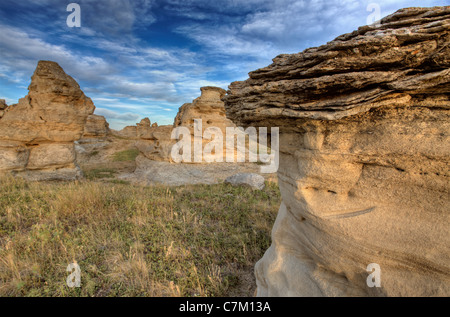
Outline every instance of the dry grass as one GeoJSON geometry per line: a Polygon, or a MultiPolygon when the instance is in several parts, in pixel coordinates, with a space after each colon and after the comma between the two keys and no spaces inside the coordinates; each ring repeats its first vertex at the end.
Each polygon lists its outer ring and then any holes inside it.
{"type": "Polygon", "coordinates": [[[211,186],[193,186],[173,188],[162,187],[137,187],[124,184],[100,183],[90,181],[66,183],[28,183],[19,179],[0,179],[0,296],[253,296],[255,282],[251,279],[254,263],[260,259],[270,243],[270,233],[280,201],[278,189],[272,184],[262,191],[222,184],[211,186]],[[67,266],[76,261],[81,267],[81,288],[69,288],[66,284],[67,266]]]}

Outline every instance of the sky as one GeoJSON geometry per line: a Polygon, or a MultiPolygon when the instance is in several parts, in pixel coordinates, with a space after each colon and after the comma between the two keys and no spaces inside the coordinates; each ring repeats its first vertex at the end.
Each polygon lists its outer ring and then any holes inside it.
{"type": "Polygon", "coordinates": [[[96,107],[95,113],[106,117],[112,128],[120,129],[128,125],[133,125],[145,117],[161,125],[172,124],[180,106],[198,97],[202,86],[215,86],[227,89],[230,82],[248,79],[248,72],[270,65],[273,58],[280,54],[297,53],[307,48],[322,45],[342,34],[351,32],[374,18],[378,11],[370,4],[375,4],[382,18],[404,7],[450,5],[450,0],[253,0],[19,0],[0,0],[0,99],[5,99],[8,104],[13,104],[28,93],[27,88],[39,60],[50,60],[59,63],[67,73],[77,80],[85,94],[92,99],[96,107]],[[79,4],[81,27],[69,27],[66,20],[71,13],[66,10],[70,3],[79,4]]]}

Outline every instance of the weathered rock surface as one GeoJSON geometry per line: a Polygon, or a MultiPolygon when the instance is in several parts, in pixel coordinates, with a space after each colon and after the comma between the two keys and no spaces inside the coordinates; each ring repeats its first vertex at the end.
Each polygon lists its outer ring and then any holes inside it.
{"type": "Polygon", "coordinates": [[[82,164],[89,163],[93,159],[101,159],[102,156],[96,155],[100,153],[106,153],[109,148],[111,147],[112,139],[110,138],[111,132],[109,128],[109,124],[103,116],[95,115],[94,114],[87,117],[87,120],[85,125],[83,134],[81,139],[75,142],[75,147],[77,159],[77,162],[82,164]]]}
{"type": "Polygon", "coordinates": [[[383,19],[380,26],[365,26],[352,33],[343,35],[324,46],[308,49],[298,54],[277,56],[270,66],[251,73],[248,80],[231,84],[228,95],[224,98],[228,116],[240,125],[280,126],[280,164],[278,175],[283,202],[273,230],[273,243],[256,267],[258,296],[450,296],[449,180],[450,152],[450,75],[450,7],[403,9],[383,19]],[[369,274],[366,269],[370,263],[379,263],[381,270],[381,287],[370,288],[366,281],[369,274]]]}
{"type": "Polygon", "coordinates": [[[140,136],[141,136],[140,140],[136,142],[136,146],[140,151],[143,155],[149,159],[157,161],[171,161],[171,148],[175,142],[171,138],[172,126],[149,126],[145,132],[141,130],[140,136]]]}
{"type": "Polygon", "coordinates": [[[0,99],[0,118],[2,118],[4,114],[4,111],[7,107],[7,105],[4,99],[0,99]]]}
{"type": "Polygon", "coordinates": [[[137,126],[126,126],[121,130],[119,131],[115,130],[111,130],[111,134],[118,137],[129,139],[137,139],[137,126]]]}
{"type": "MultiPolygon", "coordinates": [[[[202,125],[197,134],[202,135],[208,127],[215,127],[219,128],[224,136],[226,127],[234,127],[235,125],[226,117],[224,104],[220,99],[225,95],[226,91],[217,87],[201,87],[201,96],[196,99],[191,103],[188,103],[181,106],[172,126],[153,126],[148,118],[144,119],[137,125],[135,130],[131,130],[128,126],[128,130],[119,132],[122,137],[126,134],[132,135],[136,134],[136,137],[139,141],[135,143],[141,154],[151,160],[172,162],[171,151],[172,147],[177,141],[171,139],[172,129],[179,127],[184,127],[188,128],[191,134],[192,145],[195,141],[194,120],[199,119],[202,121],[202,125]]],[[[202,140],[203,144],[210,142],[210,140],[202,140]]],[[[194,161],[192,156],[192,163],[194,161]]]]}
{"type": "Polygon", "coordinates": [[[33,180],[64,179],[73,179],[79,177],[81,173],[76,163],[76,157],[74,147],[74,141],[79,140],[83,135],[87,118],[92,114],[95,108],[90,98],[86,97],[74,79],[65,73],[57,63],[46,61],[40,61],[32,77],[28,95],[20,100],[18,104],[8,107],[0,121],[0,171],[18,173],[22,176],[33,180]]]}
{"type": "Polygon", "coordinates": [[[110,132],[109,125],[105,118],[105,117],[93,114],[93,115],[88,116],[87,119],[86,123],[84,127],[84,131],[82,137],[82,139],[98,138],[103,138],[107,137],[110,132]]]}
{"type": "MultiPolygon", "coordinates": [[[[191,133],[192,149],[194,149],[194,143],[200,135],[203,150],[211,140],[203,137],[206,129],[210,128],[219,129],[225,141],[226,132],[226,128],[237,127],[234,123],[226,117],[224,102],[221,100],[225,95],[226,91],[218,87],[201,87],[201,96],[196,99],[191,103],[184,104],[179,110],[174,122],[174,128],[179,127],[185,127],[189,129],[191,133]],[[201,123],[195,124],[195,120],[201,120],[201,123]]],[[[203,162],[214,161],[215,157],[215,153],[211,153],[209,157],[203,155],[203,162]]],[[[224,141],[223,152],[225,156],[226,150],[226,145],[224,141]]],[[[191,162],[195,162],[193,150],[192,152],[191,162]]]]}
{"type": "MultiPolygon", "coordinates": [[[[200,164],[173,164],[171,154],[172,146],[178,141],[170,139],[174,128],[185,127],[189,130],[193,149],[196,133],[202,135],[208,127],[218,127],[225,137],[227,127],[236,127],[231,121],[226,118],[224,104],[221,100],[225,93],[223,89],[215,87],[202,87],[200,96],[191,103],[185,104],[180,108],[172,126],[153,126],[148,119],[141,120],[134,131],[129,130],[131,134],[137,135],[138,139],[135,144],[141,153],[136,160],[136,170],[131,174],[121,177],[134,183],[147,185],[154,184],[162,184],[174,186],[193,184],[215,184],[223,181],[227,178],[240,172],[255,173],[260,172],[260,167],[254,163],[206,163],[205,156],[200,164]],[[194,122],[197,118],[202,120],[202,128],[194,132],[194,122]]],[[[267,174],[266,179],[273,181],[273,174],[267,174]]],[[[202,143],[203,145],[211,141],[206,139],[202,143]]],[[[265,177],[261,177],[263,185],[265,177]]],[[[192,158],[192,163],[196,163],[192,158]]]]}
{"type": "Polygon", "coordinates": [[[201,96],[196,99],[191,103],[184,104],[180,109],[174,121],[174,127],[184,126],[194,130],[194,119],[201,119],[203,124],[203,128],[207,128],[209,126],[217,127],[225,131],[225,127],[235,127],[234,123],[226,117],[225,108],[222,99],[226,93],[226,91],[218,87],[201,87],[201,96]]]}
{"type": "Polygon", "coordinates": [[[261,190],[264,189],[265,185],[265,181],[264,177],[258,174],[250,173],[239,173],[229,177],[224,182],[235,186],[249,186],[253,189],[261,190]]]}
{"type": "Polygon", "coordinates": [[[20,100],[18,104],[10,107],[0,121],[0,140],[17,141],[26,143],[47,142],[72,142],[81,138],[87,117],[92,114],[95,108],[91,99],[85,96],[74,79],[65,73],[56,62],[40,61],[32,77],[28,95],[20,100]]]}
{"type": "MultiPolygon", "coordinates": [[[[141,154],[136,159],[136,170],[132,173],[123,175],[118,178],[129,181],[133,183],[146,186],[149,185],[161,184],[169,186],[177,186],[201,184],[217,184],[223,182],[227,178],[240,172],[259,173],[259,166],[251,163],[220,163],[198,164],[176,164],[165,161],[159,161],[151,160],[141,154]]],[[[270,180],[271,175],[267,173],[267,179],[270,180]]]]}

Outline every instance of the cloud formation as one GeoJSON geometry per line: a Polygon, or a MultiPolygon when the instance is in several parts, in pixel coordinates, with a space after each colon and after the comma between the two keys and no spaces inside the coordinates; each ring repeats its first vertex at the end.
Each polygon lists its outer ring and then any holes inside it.
{"type": "Polygon", "coordinates": [[[52,60],[57,62],[80,83],[81,88],[94,100],[99,111],[115,122],[116,126],[134,124],[136,119],[148,116],[163,123],[171,123],[178,107],[199,96],[201,86],[213,85],[225,88],[233,81],[245,79],[249,71],[268,65],[275,56],[282,53],[295,53],[309,47],[321,45],[341,34],[349,32],[366,23],[369,3],[378,3],[383,17],[402,7],[448,5],[448,0],[255,0],[227,0],[221,1],[199,0],[76,0],[82,11],[82,28],[69,28],[66,24],[68,2],[61,0],[1,0],[0,7],[0,98],[12,101],[24,96],[31,76],[39,60],[52,60]]]}

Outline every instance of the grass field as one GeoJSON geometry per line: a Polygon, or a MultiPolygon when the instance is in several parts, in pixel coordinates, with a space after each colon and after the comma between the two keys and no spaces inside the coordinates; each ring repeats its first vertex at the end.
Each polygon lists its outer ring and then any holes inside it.
{"type": "Polygon", "coordinates": [[[270,244],[270,233],[280,202],[280,195],[276,185],[270,184],[262,191],[222,184],[210,186],[203,185],[172,188],[162,187],[140,187],[129,185],[88,181],[60,183],[28,183],[19,179],[0,179],[0,296],[253,296],[255,288],[253,274],[254,265],[261,257],[270,244]],[[69,288],[66,283],[68,265],[75,262],[81,267],[81,288],[69,288]]]}

